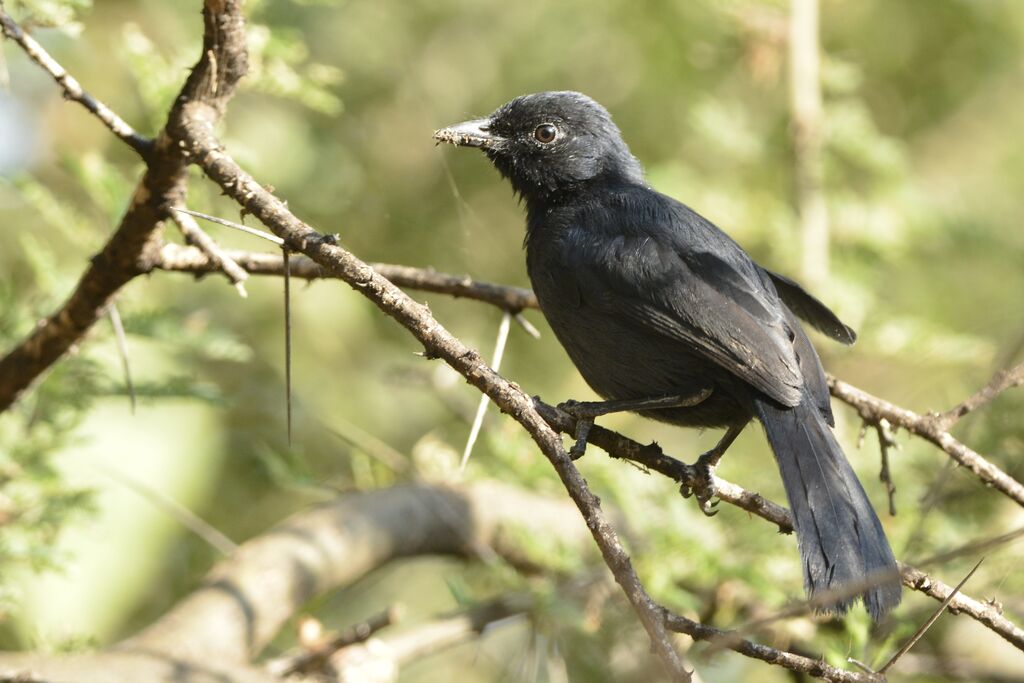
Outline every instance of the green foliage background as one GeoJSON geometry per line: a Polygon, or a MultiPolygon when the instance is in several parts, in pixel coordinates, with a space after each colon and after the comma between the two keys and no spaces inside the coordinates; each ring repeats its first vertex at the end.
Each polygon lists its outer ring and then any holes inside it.
{"type": "MultiPolygon", "coordinates": [[[[434,148],[429,134],[439,126],[488,112],[517,94],[546,89],[581,89],[608,106],[655,187],[686,202],[722,226],[767,267],[799,276],[784,38],[787,3],[749,0],[632,3],[609,0],[507,3],[460,0],[353,2],[262,0],[250,3],[252,71],[223,125],[228,148],[256,177],[272,184],[298,214],[367,260],[411,264],[524,286],[521,209],[480,155],[434,148]]],[[[220,279],[158,273],[131,284],[119,299],[141,405],[131,415],[112,334],[103,324],[0,420],[0,591],[4,611],[1,644],[13,648],[72,649],[109,643],[153,619],[195,584],[217,556],[122,480],[139,481],[186,505],[237,541],[256,534],[289,512],[341,490],[380,488],[415,476],[452,482],[478,394],[445,368],[417,357],[414,340],[340,283],[317,282],[294,293],[296,441],[285,440],[280,281],[251,279],[246,301],[220,279]],[[384,448],[400,453],[403,466],[389,465],[384,448]]],[[[860,342],[850,350],[818,339],[825,365],[839,377],[917,411],[945,409],[968,395],[1024,348],[1024,2],[825,0],[822,7],[826,120],[826,190],[832,225],[832,273],[817,293],[859,330],[860,342]]],[[[141,164],[95,120],[62,100],[52,81],[7,44],[0,65],[0,148],[23,150],[0,171],[0,340],[9,347],[63,300],[126,206],[141,164]]],[[[419,559],[390,568],[315,607],[328,624],[345,625],[398,599],[412,605],[410,621],[514,589],[536,595],[535,618],[409,668],[404,681],[441,681],[460,669],[469,680],[584,680],[651,680],[644,640],[614,597],[594,616],[555,580],[524,579],[508,569],[419,559]]],[[[690,614],[705,614],[714,595],[713,623],[728,627],[802,596],[795,542],[728,505],[709,521],[670,484],[593,452],[581,465],[591,485],[627,517],[636,565],[658,599],[690,614]]],[[[199,2],[34,0],[6,4],[86,87],[146,134],[156,132],[199,46],[199,2]]],[[[899,557],[912,561],[1019,526],[1024,513],[919,441],[904,438],[894,461],[899,515],[883,520],[899,557]]],[[[784,632],[834,662],[883,658],[935,605],[910,593],[895,620],[873,633],[862,613],[825,626],[801,619],[784,632]]],[[[562,496],[558,481],[521,430],[492,413],[465,479],[494,477],[562,496]]],[[[503,374],[550,401],[591,397],[537,313],[531,315],[545,336],[536,342],[514,327],[503,374]]],[[[1017,479],[1024,477],[1024,395],[1017,391],[964,421],[957,433],[1017,479]]],[[[918,649],[1020,671],[1022,658],[964,619],[946,617],[918,649]]],[[[1024,552],[1018,544],[994,550],[966,592],[1000,600],[1011,620],[1024,622],[1024,552]]],[[[751,427],[723,462],[721,475],[778,500],[785,498],[759,429],[751,427]]],[[[489,355],[500,313],[479,304],[417,294],[453,332],[489,355]]],[[[617,416],[606,423],[690,461],[718,438],[617,416]]],[[[876,442],[857,447],[856,417],[840,406],[838,431],[877,508],[884,509],[876,442]]],[[[784,674],[727,654],[707,660],[694,658],[706,681],[785,680],[784,674]]],[[[547,538],[523,541],[576,577],[601,576],[594,557],[567,557],[547,538]]],[[[197,177],[190,194],[191,208],[233,217],[238,211],[197,177]]],[[[977,558],[966,557],[934,569],[953,584],[977,558]]],[[[263,244],[210,228],[224,245],[264,250],[263,244]]]]}

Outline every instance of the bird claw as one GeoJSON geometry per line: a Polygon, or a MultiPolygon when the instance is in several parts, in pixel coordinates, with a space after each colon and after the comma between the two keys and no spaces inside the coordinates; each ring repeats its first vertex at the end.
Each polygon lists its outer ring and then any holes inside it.
{"type": "Polygon", "coordinates": [[[594,424],[594,418],[601,412],[594,409],[601,406],[601,402],[586,402],[570,399],[557,404],[558,408],[570,414],[577,421],[574,436],[576,440],[573,446],[569,449],[568,454],[572,460],[578,460],[584,456],[587,448],[589,433],[594,424]]]}
{"type": "Polygon", "coordinates": [[[590,431],[594,424],[593,418],[578,417],[575,436],[576,440],[574,444],[570,449],[568,454],[573,461],[578,460],[585,454],[588,443],[588,439],[590,431]]]}
{"type": "Polygon", "coordinates": [[[701,456],[694,465],[690,467],[690,474],[689,483],[683,483],[680,487],[680,494],[686,498],[695,497],[698,503],[699,508],[705,516],[712,517],[718,513],[718,500],[712,500],[717,494],[717,489],[714,483],[714,466],[709,460],[718,460],[711,451],[701,456]]]}

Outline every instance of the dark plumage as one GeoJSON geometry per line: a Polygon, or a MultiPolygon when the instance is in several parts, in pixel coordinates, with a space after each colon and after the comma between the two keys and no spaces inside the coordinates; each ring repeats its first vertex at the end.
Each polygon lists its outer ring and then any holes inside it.
{"type": "MultiPolygon", "coordinates": [[[[793,281],[760,268],[727,234],[685,205],[651,189],[607,111],[592,99],[575,92],[546,92],[516,98],[486,118],[446,128],[434,134],[438,141],[481,148],[527,204],[527,269],[543,313],[579,371],[594,390],[606,399],[635,399],[713,391],[705,401],[691,407],[643,411],[645,416],[679,425],[739,429],[755,417],[761,421],[774,452],[794,515],[808,594],[875,579],[875,584],[861,591],[868,610],[876,620],[900,602],[901,590],[892,553],[876,515],[829,427],[833,421],[823,367],[796,316],[838,341],[852,344],[856,335],[827,308],[793,281]],[[891,571],[880,584],[877,577],[891,571]]],[[[836,601],[829,609],[844,612],[856,597],[836,601]]]]}

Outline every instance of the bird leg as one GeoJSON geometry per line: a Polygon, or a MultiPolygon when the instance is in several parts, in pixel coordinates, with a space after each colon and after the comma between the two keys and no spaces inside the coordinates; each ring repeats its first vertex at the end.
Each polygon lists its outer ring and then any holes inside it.
{"type": "Polygon", "coordinates": [[[690,466],[691,479],[680,486],[680,492],[684,497],[688,498],[692,495],[696,497],[700,510],[707,516],[712,516],[717,513],[717,502],[712,503],[711,499],[716,495],[716,488],[714,484],[714,470],[721,458],[745,427],[745,424],[730,426],[724,435],[714,447],[700,456],[694,465],[690,466]]]}
{"type": "Polygon", "coordinates": [[[600,416],[618,412],[630,412],[695,406],[707,399],[712,393],[712,389],[703,389],[692,395],[672,395],[639,399],[629,399],[589,402],[571,400],[561,403],[557,406],[577,419],[574,436],[576,441],[569,451],[570,456],[574,461],[585,454],[590,431],[594,424],[594,419],[600,416]]]}

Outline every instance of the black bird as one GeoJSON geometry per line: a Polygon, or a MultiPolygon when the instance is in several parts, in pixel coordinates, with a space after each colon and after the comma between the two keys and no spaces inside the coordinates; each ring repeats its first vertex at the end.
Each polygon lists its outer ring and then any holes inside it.
{"type": "Polygon", "coordinates": [[[796,316],[838,341],[852,344],[856,335],[823,304],[791,280],[760,267],[733,239],[689,207],[652,189],[605,108],[577,92],[546,92],[518,97],[486,117],[436,131],[436,141],[481,148],[526,204],[527,224],[525,243],[529,276],[545,317],[585,380],[604,399],[632,404],[645,417],[685,426],[726,428],[722,441],[700,461],[712,466],[752,417],[760,419],[773,450],[794,517],[808,595],[831,591],[846,596],[826,599],[825,611],[844,613],[859,596],[876,621],[901,602],[901,590],[895,560],[879,520],[830,428],[834,423],[823,367],[796,316]],[[650,409],[646,399],[693,396],[671,408],[650,409]]]}

